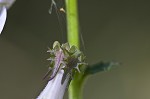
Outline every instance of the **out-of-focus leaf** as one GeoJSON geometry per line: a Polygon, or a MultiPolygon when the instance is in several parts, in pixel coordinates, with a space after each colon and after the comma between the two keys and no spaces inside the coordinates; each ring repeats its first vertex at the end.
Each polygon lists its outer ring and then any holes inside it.
{"type": "Polygon", "coordinates": [[[89,75],[99,73],[97,72],[108,71],[117,66],[120,65],[118,62],[100,62],[91,66],[88,66],[85,71],[85,75],[89,75]]]}

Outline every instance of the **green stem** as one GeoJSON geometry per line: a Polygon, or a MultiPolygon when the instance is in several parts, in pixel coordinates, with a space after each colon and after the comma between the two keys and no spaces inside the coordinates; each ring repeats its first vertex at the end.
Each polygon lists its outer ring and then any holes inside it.
{"type": "Polygon", "coordinates": [[[78,17],[77,4],[77,0],[66,0],[66,5],[67,19],[67,30],[68,34],[67,32],[68,36],[68,41],[71,45],[75,45],[75,46],[79,47],[79,31],[78,27],[79,27],[78,17]]]}
{"type": "Polygon", "coordinates": [[[69,99],[82,99],[83,97],[82,98],[83,92],[82,94],[83,90],[83,83],[82,85],[83,81],[82,77],[84,76],[80,75],[82,74],[76,73],[73,79],[70,84],[69,89],[69,99]]]}
{"type": "MultiPolygon", "coordinates": [[[[71,44],[69,45],[74,45],[78,47],[79,49],[79,26],[78,17],[77,0],[66,0],[66,4],[67,20],[67,30],[68,42],[71,44]]],[[[76,73],[75,76],[70,84],[69,89],[69,99],[82,99],[82,86],[83,80],[82,76],[83,78],[82,74],[76,73]]]]}

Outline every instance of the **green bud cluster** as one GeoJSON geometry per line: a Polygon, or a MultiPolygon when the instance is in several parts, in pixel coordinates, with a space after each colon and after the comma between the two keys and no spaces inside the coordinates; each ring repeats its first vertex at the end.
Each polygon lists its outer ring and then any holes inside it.
{"type": "MultiPolygon", "coordinates": [[[[50,53],[50,58],[47,60],[50,60],[50,66],[49,71],[51,71],[51,73],[50,80],[54,78],[57,74],[59,71],[60,70],[64,70],[63,76],[61,82],[61,84],[63,84],[67,76],[71,76],[69,77],[73,78],[73,76],[76,72],[80,72],[82,67],[86,66],[88,64],[86,63],[85,62],[85,57],[81,51],[75,46],[70,46],[69,43],[65,43],[61,45],[60,44],[58,41],[55,41],[53,45],[53,49],[48,49],[50,50],[46,51],[50,53]]],[[[48,73],[46,75],[50,73],[48,71],[48,73]]]]}

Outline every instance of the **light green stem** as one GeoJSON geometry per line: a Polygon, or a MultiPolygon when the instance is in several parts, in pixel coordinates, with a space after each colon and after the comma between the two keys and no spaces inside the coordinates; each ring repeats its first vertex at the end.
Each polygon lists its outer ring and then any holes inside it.
{"type": "MultiPolygon", "coordinates": [[[[68,43],[69,41],[70,45],[74,45],[78,47],[79,49],[79,28],[78,15],[78,11],[77,0],[66,0],[66,4],[67,20],[67,29],[68,43]]],[[[83,78],[82,74],[76,73],[75,76],[71,82],[69,88],[69,99],[82,99],[82,86],[83,80],[82,76],[83,78]]]]}
{"type": "Polygon", "coordinates": [[[83,92],[82,94],[83,90],[83,83],[82,85],[83,82],[82,75],[78,73],[76,74],[75,75],[73,79],[70,84],[69,89],[69,99],[82,99],[82,98],[83,92]]]}
{"type": "Polygon", "coordinates": [[[79,27],[78,16],[77,1],[78,0],[66,0],[66,4],[67,18],[67,30],[68,34],[67,32],[68,36],[67,34],[68,38],[68,42],[72,45],[76,45],[75,46],[79,47],[79,28],[78,30],[79,27]]]}

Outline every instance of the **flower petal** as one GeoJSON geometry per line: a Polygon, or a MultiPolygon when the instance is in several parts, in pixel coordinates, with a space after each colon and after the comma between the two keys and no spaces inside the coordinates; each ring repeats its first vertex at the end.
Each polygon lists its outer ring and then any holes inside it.
{"type": "Polygon", "coordinates": [[[6,7],[4,6],[0,6],[0,35],[2,31],[5,24],[7,13],[6,7]]]}

